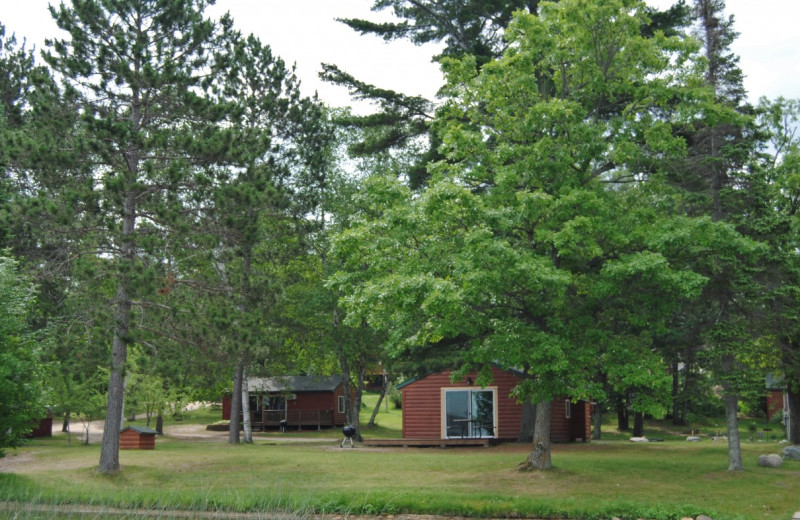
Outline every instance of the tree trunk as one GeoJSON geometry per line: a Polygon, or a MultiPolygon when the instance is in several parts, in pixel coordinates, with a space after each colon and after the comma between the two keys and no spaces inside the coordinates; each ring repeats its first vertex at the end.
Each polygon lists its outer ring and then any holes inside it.
{"type": "Polygon", "coordinates": [[[386,396],[388,389],[388,377],[385,373],[382,377],[382,385],[381,392],[378,399],[367,426],[371,428],[375,426],[375,420],[383,400],[386,396]]]}
{"type": "MultiPolygon", "coordinates": [[[[99,465],[98,469],[101,474],[119,471],[119,448],[120,432],[123,416],[123,405],[128,342],[130,341],[130,315],[132,304],[129,290],[130,276],[121,268],[118,272],[119,279],[114,307],[115,320],[113,338],[108,397],[99,465]]],[[[136,193],[129,190],[124,194],[122,222],[122,242],[120,246],[120,262],[123,267],[131,268],[136,258],[135,244],[132,236],[135,230],[136,220],[136,193]]],[[[132,171],[137,172],[138,159],[135,152],[131,158],[132,171]]]]}
{"type": "Polygon", "coordinates": [[[64,415],[64,419],[62,423],[62,433],[66,433],[69,432],[70,418],[71,413],[70,410],[67,410],[64,415]]]}
{"type": "Polygon", "coordinates": [[[120,427],[122,420],[122,408],[124,388],[124,374],[127,355],[127,345],[130,302],[123,287],[118,292],[118,311],[117,316],[118,324],[114,334],[112,346],[112,362],[109,381],[109,387],[105,421],[101,447],[100,461],[98,469],[100,473],[111,473],[119,470],[119,451],[120,427]]]}
{"type": "Polygon", "coordinates": [[[671,394],[672,400],[672,425],[680,425],[680,393],[678,360],[676,359],[671,362],[672,382],[672,390],[671,394]]]}
{"type": "Polygon", "coordinates": [[[242,377],[242,387],[241,396],[243,424],[243,443],[253,444],[252,431],[249,403],[249,390],[247,380],[246,370],[243,370],[242,377]]]}
{"type": "Polygon", "coordinates": [[[682,402],[680,420],[681,421],[680,425],[686,425],[687,423],[687,418],[689,402],[688,399],[683,398],[682,402]]]}
{"type": "Polygon", "coordinates": [[[595,403],[592,408],[592,422],[593,426],[592,431],[592,440],[601,440],[602,435],[601,431],[602,423],[602,407],[600,403],[595,403]]]}
{"type": "Polygon", "coordinates": [[[518,437],[517,442],[522,443],[531,443],[533,439],[533,433],[535,428],[536,418],[536,406],[529,398],[523,402],[521,425],[519,437],[518,437]]]}
{"type": "Polygon", "coordinates": [[[625,403],[622,398],[618,398],[616,403],[617,419],[618,425],[617,429],[620,431],[627,431],[630,429],[629,420],[629,416],[627,408],[625,403]]]}
{"type": "Polygon", "coordinates": [[[634,422],[633,437],[644,437],[644,427],[643,412],[634,412],[634,422]]]}
{"type": "Polygon", "coordinates": [[[353,390],[350,383],[351,377],[350,366],[343,352],[340,352],[340,364],[344,381],[345,419],[347,425],[355,427],[353,423],[353,403],[354,399],[353,390]]]}
{"type": "Polygon", "coordinates": [[[159,409],[156,420],[156,431],[158,434],[163,435],[163,411],[159,409]]]}
{"type": "Polygon", "coordinates": [[[739,396],[732,392],[723,396],[723,401],[725,405],[727,433],[729,460],[729,471],[743,470],[742,458],[738,426],[738,408],[739,396]]]}
{"type": "Polygon", "coordinates": [[[228,442],[231,444],[237,444],[241,441],[239,435],[241,406],[242,384],[244,372],[244,364],[240,362],[235,369],[233,383],[233,389],[231,397],[231,411],[229,429],[229,435],[228,442]]]}
{"type": "Polygon", "coordinates": [[[546,470],[552,468],[550,444],[550,432],[552,409],[552,401],[547,400],[536,404],[536,414],[534,431],[531,451],[525,462],[518,467],[519,470],[546,470]]]}
{"type": "Polygon", "coordinates": [[[787,434],[788,440],[791,444],[800,444],[800,391],[793,389],[791,384],[788,384],[786,390],[787,392],[788,416],[789,425],[787,434]]]}
{"type": "Polygon", "coordinates": [[[360,431],[360,412],[363,394],[364,384],[364,380],[366,376],[366,362],[363,356],[359,356],[357,369],[358,373],[358,381],[356,386],[352,411],[353,417],[351,423],[356,429],[356,433],[353,439],[358,442],[363,442],[363,438],[360,431]]]}

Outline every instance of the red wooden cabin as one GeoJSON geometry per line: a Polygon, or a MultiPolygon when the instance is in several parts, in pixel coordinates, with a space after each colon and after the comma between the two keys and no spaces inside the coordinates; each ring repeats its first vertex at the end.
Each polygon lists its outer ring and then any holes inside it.
{"type": "Polygon", "coordinates": [[[131,426],[127,426],[120,431],[119,449],[155,449],[155,441],[156,431],[147,427],[131,426]]]}
{"type": "Polygon", "coordinates": [[[766,389],[767,393],[766,404],[766,410],[767,420],[771,421],[776,418],[780,419],[785,428],[785,433],[788,439],[791,425],[791,421],[796,420],[796,418],[791,417],[789,406],[789,397],[783,376],[775,376],[768,374],[766,378],[766,389]]]}
{"type": "MultiPolygon", "coordinates": [[[[519,376],[507,371],[492,369],[493,381],[489,386],[481,387],[474,384],[475,374],[455,382],[450,381],[450,372],[436,373],[398,385],[402,392],[402,433],[404,439],[492,438],[502,440],[515,440],[519,437],[522,417],[522,405],[509,395],[520,380],[519,376]]],[[[566,398],[553,401],[551,429],[551,442],[588,441],[591,437],[591,404],[585,401],[572,402],[566,398]]]]}
{"type": "MultiPolygon", "coordinates": [[[[278,428],[283,420],[288,428],[316,427],[316,428],[344,426],[346,422],[345,413],[345,379],[341,376],[286,376],[267,378],[248,378],[248,388],[250,396],[251,427],[258,429],[278,428]]],[[[223,420],[229,420],[231,411],[230,394],[223,397],[223,420]]]]}
{"type": "Polygon", "coordinates": [[[53,417],[52,411],[48,411],[47,416],[39,420],[34,422],[33,428],[28,436],[33,438],[42,437],[52,437],[52,433],[53,417]]]}

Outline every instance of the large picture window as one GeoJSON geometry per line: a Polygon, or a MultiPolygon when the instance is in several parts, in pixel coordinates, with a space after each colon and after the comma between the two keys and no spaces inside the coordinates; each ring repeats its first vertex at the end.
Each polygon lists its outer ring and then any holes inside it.
{"type": "Polygon", "coordinates": [[[446,438],[491,438],[495,436],[496,416],[495,411],[496,389],[470,389],[445,389],[443,393],[443,418],[444,434],[446,438]]]}

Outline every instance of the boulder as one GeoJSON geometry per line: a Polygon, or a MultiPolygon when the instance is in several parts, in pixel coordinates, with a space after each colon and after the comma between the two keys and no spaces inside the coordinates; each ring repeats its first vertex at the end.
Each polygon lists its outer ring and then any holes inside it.
{"type": "Polygon", "coordinates": [[[781,456],[777,454],[770,454],[768,455],[763,455],[758,457],[758,466],[765,467],[780,467],[783,460],[781,456]]]}
{"type": "Polygon", "coordinates": [[[688,436],[686,439],[687,442],[699,442],[702,440],[701,437],[697,436],[688,436]]]}
{"type": "Polygon", "coordinates": [[[791,460],[800,460],[800,445],[791,445],[785,447],[782,452],[784,458],[791,460]]]}
{"type": "Polygon", "coordinates": [[[631,437],[630,440],[632,442],[645,443],[650,441],[645,437],[631,437]]]}

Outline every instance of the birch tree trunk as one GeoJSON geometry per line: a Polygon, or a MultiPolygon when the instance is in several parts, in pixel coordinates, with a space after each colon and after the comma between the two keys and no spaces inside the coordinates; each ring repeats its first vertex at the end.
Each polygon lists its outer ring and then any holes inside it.
{"type": "Polygon", "coordinates": [[[243,443],[253,444],[251,421],[249,403],[249,391],[247,379],[246,370],[243,369],[242,378],[242,389],[241,394],[243,425],[243,443]]]}
{"type": "Polygon", "coordinates": [[[788,384],[786,389],[787,395],[788,420],[789,424],[787,430],[787,439],[792,444],[800,444],[800,393],[797,389],[793,389],[791,384],[788,384]]]}
{"type": "Polygon", "coordinates": [[[385,373],[382,377],[382,385],[381,392],[378,399],[368,423],[368,427],[374,427],[376,418],[383,400],[386,396],[388,389],[388,377],[385,373]]]}

